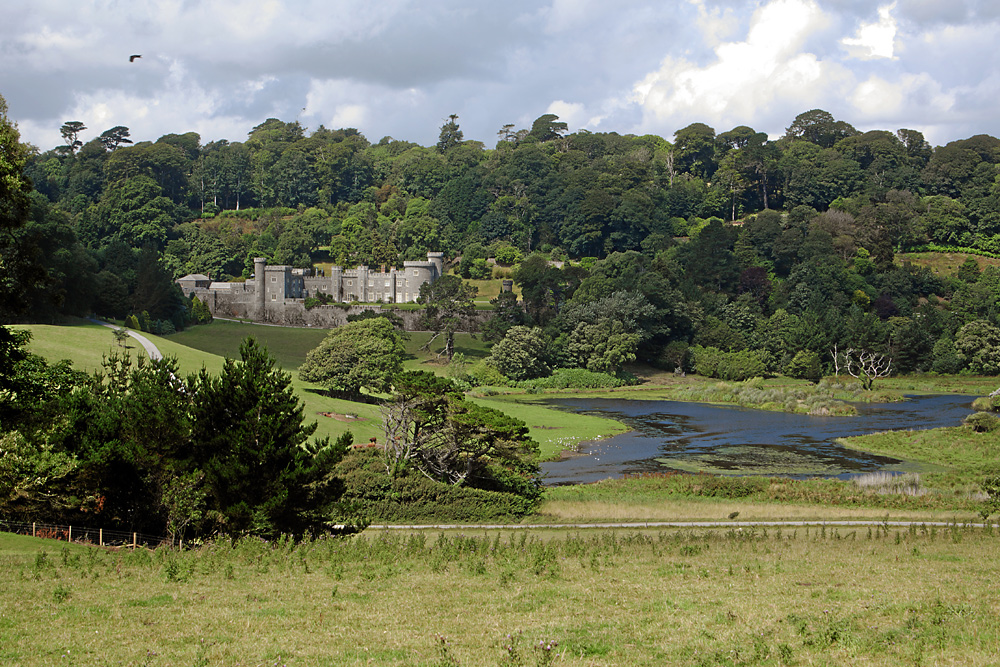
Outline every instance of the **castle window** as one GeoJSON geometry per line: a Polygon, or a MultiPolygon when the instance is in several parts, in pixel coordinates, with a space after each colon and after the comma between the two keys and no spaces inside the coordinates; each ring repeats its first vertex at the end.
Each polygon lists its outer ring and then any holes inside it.
{"type": "Polygon", "coordinates": [[[414,276],[418,276],[419,274],[419,270],[417,269],[413,269],[413,274],[414,276]]]}
{"type": "Polygon", "coordinates": [[[272,276],[271,278],[271,282],[274,283],[278,282],[277,281],[277,277],[276,276],[272,276]]]}
{"type": "Polygon", "coordinates": [[[276,301],[276,294],[272,293],[271,295],[271,299],[272,301],[276,301]]]}

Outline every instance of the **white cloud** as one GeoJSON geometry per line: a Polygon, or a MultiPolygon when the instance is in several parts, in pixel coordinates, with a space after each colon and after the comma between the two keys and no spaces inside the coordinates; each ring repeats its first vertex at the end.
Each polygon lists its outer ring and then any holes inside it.
{"type": "Polygon", "coordinates": [[[348,104],[339,106],[335,110],[334,115],[330,118],[329,127],[333,128],[350,127],[356,128],[365,125],[368,118],[368,110],[366,106],[362,104],[348,104]]]}
{"type": "Polygon", "coordinates": [[[739,27],[739,21],[734,11],[730,8],[715,7],[711,8],[706,7],[706,0],[688,0],[690,4],[696,8],[698,12],[696,22],[706,44],[714,47],[735,34],[739,27]]]}
{"type": "Polygon", "coordinates": [[[858,123],[876,123],[899,119],[911,114],[911,109],[918,108],[923,109],[928,118],[943,117],[954,111],[956,101],[955,92],[944,90],[941,85],[926,74],[905,74],[895,81],[889,81],[881,77],[873,75],[856,86],[849,100],[855,110],[858,123]]]}
{"type": "Polygon", "coordinates": [[[891,83],[877,76],[873,76],[857,86],[850,100],[855,108],[867,117],[891,117],[898,113],[902,108],[905,96],[903,85],[899,83],[891,83]]]}
{"type": "Polygon", "coordinates": [[[752,15],[745,41],[724,42],[715,48],[715,61],[703,67],[682,58],[667,57],[660,67],[635,85],[633,100],[643,108],[647,125],[658,125],[673,118],[680,123],[695,121],[735,124],[749,122],[772,106],[795,99],[810,100],[821,94],[823,90],[843,81],[845,74],[838,64],[820,61],[814,54],[800,51],[808,38],[828,25],[828,19],[813,0],[772,0],[752,15]]]}
{"type": "Polygon", "coordinates": [[[560,100],[551,103],[546,110],[546,113],[556,114],[562,122],[566,122],[571,133],[580,128],[592,125],[588,112],[583,104],[575,103],[570,103],[560,100]]]}
{"type": "Polygon", "coordinates": [[[590,20],[594,12],[595,7],[600,7],[598,0],[552,0],[551,6],[544,12],[546,16],[546,28],[549,33],[557,33],[570,30],[590,20]]]}
{"type": "Polygon", "coordinates": [[[894,45],[897,28],[896,22],[892,15],[897,3],[893,2],[892,4],[878,7],[879,21],[870,23],[862,23],[859,27],[855,37],[841,39],[841,42],[851,56],[862,59],[888,58],[886,59],[894,59],[894,45]]]}

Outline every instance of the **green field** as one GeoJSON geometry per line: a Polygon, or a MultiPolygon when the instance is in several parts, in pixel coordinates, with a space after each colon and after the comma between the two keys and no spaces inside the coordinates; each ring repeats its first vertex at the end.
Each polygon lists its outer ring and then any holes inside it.
{"type": "Polygon", "coordinates": [[[986,476],[1000,475],[1000,436],[996,433],[978,433],[964,427],[955,427],[930,430],[896,431],[842,439],[840,443],[847,447],[908,460],[918,461],[939,466],[944,470],[923,475],[927,482],[937,488],[961,493],[977,488],[979,480],[986,476]]]}
{"type": "Polygon", "coordinates": [[[100,549],[0,533],[0,584],[5,596],[0,612],[0,663],[25,666],[88,665],[376,665],[783,666],[996,665],[1000,634],[1000,563],[995,556],[1000,540],[996,530],[956,526],[828,527],[589,531],[545,530],[405,533],[368,531],[357,537],[294,544],[245,539],[234,547],[223,541],[192,550],[100,549]]]}
{"type": "Polygon", "coordinates": [[[221,320],[213,320],[210,324],[195,326],[168,337],[170,341],[186,347],[203,351],[222,357],[238,358],[240,342],[247,336],[252,336],[260,343],[265,346],[281,367],[289,371],[295,370],[305,361],[306,353],[317,346],[327,334],[329,330],[317,329],[268,326],[242,322],[221,320]]]}

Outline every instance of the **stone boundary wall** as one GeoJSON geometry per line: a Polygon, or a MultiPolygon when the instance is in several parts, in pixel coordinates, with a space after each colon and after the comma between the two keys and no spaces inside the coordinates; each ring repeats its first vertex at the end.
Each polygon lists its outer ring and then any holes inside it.
{"type": "MultiPolygon", "coordinates": [[[[405,331],[417,331],[422,330],[419,325],[420,311],[397,309],[375,305],[351,305],[346,307],[338,305],[316,306],[306,311],[303,299],[287,299],[282,302],[268,304],[268,323],[296,327],[310,327],[328,329],[346,324],[348,315],[361,313],[367,310],[383,311],[394,313],[402,319],[405,331]]],[[[244,290],[239,289],[229,293],[223,290],[196,290],[192,293],[206,304],[214,317],[253,320],[253,303],[244,290]]],[[[478,311],[466,332],[478,332],[482,324],[492,315],[492,311],[478,311]]]]}

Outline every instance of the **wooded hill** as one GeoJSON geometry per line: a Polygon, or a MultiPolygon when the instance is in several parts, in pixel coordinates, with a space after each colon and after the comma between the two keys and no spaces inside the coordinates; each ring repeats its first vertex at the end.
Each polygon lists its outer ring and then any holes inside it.
{"type": "Polygon", "coordinates": [[[222,280],[249,276],[253,256],[302,267],[322,260],[342,264],[397,265],[436,249],[461,258],[460,273],[467,278],[489,277],[488,256],[513,261],[524,304],[499,304],[491,336],[499,341],[513,324],[542,327],[548,364],[614,372],[634,357],[671,367],[695,364],[687,346],[760,353],[751,368],[785,373],[798,352],[809,352],[810,375],[829,362],[832,345],[888,352],[899,370],[997,372],[999,271],[968,261],[954,278],[895,261],[897,252],[946,246],[985,255],[1000,251],[1000,139],[982,134],[934,148],[914,129],[860,131],[822,110],[811,110],[796,117],[778,141],[745,125],[720,133],[700,122],[678,130],[670,141],[660,136],[575,132],[549,113],[525,129],[503,126],[493,149],[464,138],[455,115],[442,126],[438,145],[426,147],[386,136],[373,144],[355,129],[307,128],[272,118],[251,129],[245,142],[214,141],[204,145],[192,131],[131,145],[128,128],[116,127],[85,143],[87,129],[79,120],[63,124],[64,145],[30,157],[24,171],[34,184],[30,223],[20,232],[43,256],[51,281],[37,281],[28,289],[34,318],[92,311],[118,317],[147,311],[149,320],[184,326],[190,309],[171,286],[172,279],[193,271],[222,280]],[[537,251],[549,260],[575,260],[561,271],[529,258],[537,251]],[[622,340],[622,350],[608,350],[607,340],[622,340]]]}

